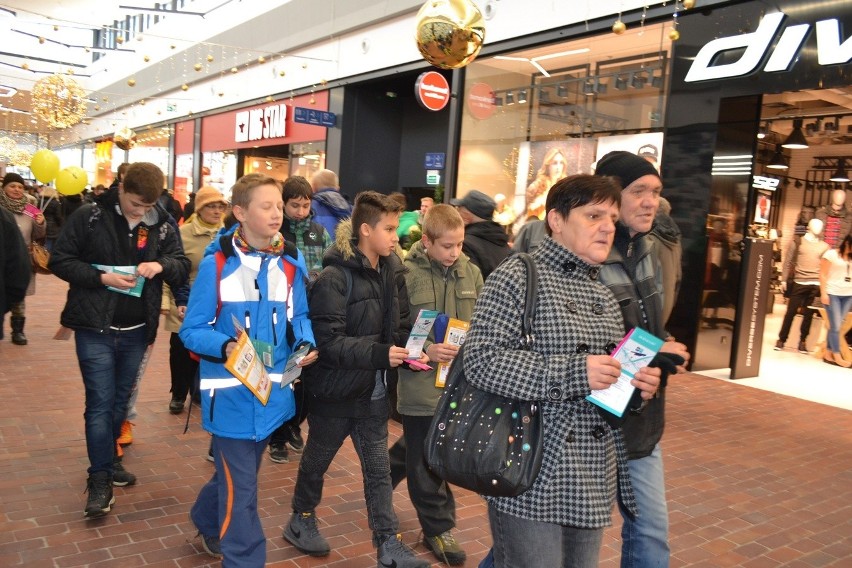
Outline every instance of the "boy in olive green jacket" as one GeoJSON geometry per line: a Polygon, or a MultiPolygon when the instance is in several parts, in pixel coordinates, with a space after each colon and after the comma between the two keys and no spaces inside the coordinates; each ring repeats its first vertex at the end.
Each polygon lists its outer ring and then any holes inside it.
{"type": "MultiPolygon", "coordinates": [[[[437,370],[440,363],[449,364],[458,353],[458,346],[442,342],[444,337],[436,338],[432,333],[424,348],[435,371],[417,372],[401,367],[399,371],[398,394],[398,409],[402,417],[406,454],[406,473],[410,498],[415,507],[424,535],[424,543],[438,559],[451,565],[459,565],[465,562],[465,553],[454,540],[451,531],[455,526],[455,502],[449,486],[428,469],[422,447],[443,388],[436,386],[437,370]]],[[[481,271],[461,251],[464,238],[464,224],[457,210],[453,206],[441,204],[430,208],[422,222],[423,239],[413,245],[404,262],[409,271],[405,275],[412,316],[423,309],[440,311],[451,318],[469,322],[472,316],[475,302],[483,285],[481,271]]]]}

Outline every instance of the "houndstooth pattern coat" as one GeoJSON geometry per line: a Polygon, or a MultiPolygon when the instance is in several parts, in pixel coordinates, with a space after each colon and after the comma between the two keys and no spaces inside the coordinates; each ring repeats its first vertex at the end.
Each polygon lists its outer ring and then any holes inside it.
{"type": "Polygon", "coordinates": [[[478,388],[516,399],[539,401],[545,423],[544,436],[545,454],[538,478],[530,489],[516,497],[488,497],[489,503],[502,512],[522,518],[581,528],[599,528],[611,524],[611,513],[617,490],[628,510],[635,514],[635,503],[626,466],[626,453],[620,430],[614,430],[605,423],[594,406],[584,399],[590,393],[585,362],[588,354],[605,354],[612,350],[624,334],[621,312],[610,290],[597,280],[598,267],[590,265],[548,237],[532,255],[538,269],[539,282],[533,328],[535,342],[530,352],[519,348],[526,281],[525,267],[519,259],[509,259],[489,276],[478,300],[465,343],[464,360],[466,379],[478,388]]]}

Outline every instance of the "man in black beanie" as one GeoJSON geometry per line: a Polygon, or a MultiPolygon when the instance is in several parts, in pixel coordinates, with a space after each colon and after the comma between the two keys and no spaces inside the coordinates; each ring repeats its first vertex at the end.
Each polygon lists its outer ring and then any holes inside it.
{"type": "MultiPolygon", "coordinates": [[[[688,362],[689,356],[685,345],[676,342],[664,329],[660,263],[653,251],[653,242],[647,235],[652,229],[660,201],[662,181],[655,167],[644,158],[625,151],[613,151],[598,160],[595,175],[614,177],[622,188],[622,200],[613,247],[598,276],[612,290],[621,307],[626,331],[638,326],[666,341],[661,351],[679,356],[688,362]]],[[[634,519],[620,506],[624,521],[622,529],[622,567],[668,567],[670,552],[668,541],[668,516],[663,471],[662,454],[659,445],[664,426],[665,383],[661,383],[657,396],[641,407],[627,412],[622,427],[628,452],[628,467],[640,515],[634,519]]]]}

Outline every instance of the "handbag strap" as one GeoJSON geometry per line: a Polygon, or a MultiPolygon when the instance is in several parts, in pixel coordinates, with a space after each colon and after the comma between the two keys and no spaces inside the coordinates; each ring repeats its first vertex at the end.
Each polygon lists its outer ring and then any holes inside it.
{"type": "Polygon", "coordinates": [[[525,265],[527,278],[524,310],[522,318],[522,332],[521,345],[527,349],[531,348],[535,340],[535,337],[532,331],[532,322],[535,312],[538,281],[537,269],[533,260],[529,254],[525,253],[518,253],[517,255],[525,265]]]}

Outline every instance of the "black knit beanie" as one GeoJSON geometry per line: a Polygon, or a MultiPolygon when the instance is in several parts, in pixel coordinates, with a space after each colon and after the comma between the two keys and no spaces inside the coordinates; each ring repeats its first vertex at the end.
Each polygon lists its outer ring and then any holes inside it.
{"type": "Polygon", "coordinates": [[[24,179],[19,174],[11,172],[7,172],[3,178],[2,183],[2,188],[9,184],[14,182],[18,182],[22,185],[26,186],[24,179]]]}
{"type": "Polygon", "coordinates": [[[636,180],[647,175],[653,175],[659,178],[659,174],[654,166],[644,158],[626,151],[612,151],[603,156],[597,163],[595,174],[601,176],[610,176],[618,178],[620,181],[622,189],[627,187],[636,180]]]}

